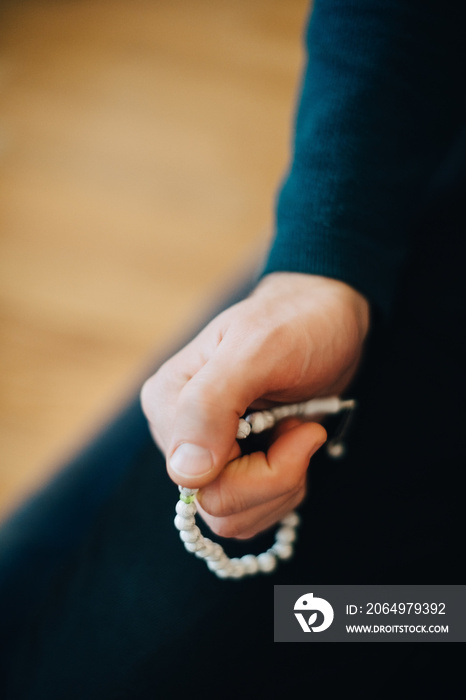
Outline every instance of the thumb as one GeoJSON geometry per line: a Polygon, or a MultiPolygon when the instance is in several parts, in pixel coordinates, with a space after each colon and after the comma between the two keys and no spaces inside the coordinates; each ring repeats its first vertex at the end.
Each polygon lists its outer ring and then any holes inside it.
{"type": "Polygon", "coordinates": [[[170,445],[167,451],[167,470],[173,481],[189,488],[199,488],[214,480],[222,470],[226,464],[240,455],[240,450],[236,438],[239,419],[253,400],[262,394],[260,377],[253,371],[254,363],[241,362],[237,353],[218,351],[185,385],[179,395],[176,405],[170,445]]]}

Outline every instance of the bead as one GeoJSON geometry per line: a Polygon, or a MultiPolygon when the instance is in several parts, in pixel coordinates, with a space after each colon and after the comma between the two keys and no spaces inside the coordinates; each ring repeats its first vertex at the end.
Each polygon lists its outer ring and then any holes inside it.
{"type": "Polygon", "coordinates": [[[193,529],[195,526],[195,521],[194,517],[185,518],[177,514],[174,520],[175,527],[179,530],[183,530],[187,531],[193,529]]]}
{"type": "Polygon", "coordinates": [[[326,447],[326,451],[329,456],[335,459],[338,459],[344,456],[345,452],[345,446],[341,443],[335,443],[329,442],[326,447]]]}
{"type": "Polygon", "coordinates": [[[226,567],[228,568],[216,570],[215,573],[217,576],[218,577],[223,579],[228,578],[229,578],[231,574],[230,571],[231,571],[229,567],[226,567]]]}
{"type": "Polygon", "coordinates": [[[198,491],[200,489],[190,489],[186,487],[180,486],[178,486],[179,491],[183,496],[187,497],[195,495],[198,491]]]}
{"type": "Polygon", "coordinates": [[[276,541],[282,543],[286,544],[294,542],[297,536],[294,528],[287,526],[283,526],[278,529],[276,536],[276,541]]]}
{"type": "Polygon", "coordinates": [[[179,497],[181,501],[187,504],[192,504],[194,501],[195,500],[195,496],[193,495],[189,496],[185,496],[181,494],[180,493],[180,497],[179,497]]]}
{"type": "Polygon", "coordinates": [[[344,400],[340,400],[340,409],[345,410],[353,410],[357,407],[357,402],[353,399],[348,399],[344,400]]]}
{"type": "Polygon", "coordinates": [[[201,534],[199,529],[196,525],[194,528],[188,531],[184,531],[184,530],[179,533],[180,537],[183,542],[194,542],[198,539],[201,534]]]}
{"type": "Polygon", "coordinates": [[[225,555],[221,558],[217,560],[214,560],[206,559],[208,568],[212,571],[217,571],[215,570],[223,569],[229,564],[229,560],[227,556],[225,555]]]}
{"type": "Polygon", "coordinates": [[[277,406],[272,408],[271,410],[276,422],[290,416],[293,415],[292,406],[288,405],[277,406]]]}
{"type": "Polygon", "coordinates": [[[196,550],[196,556],[202,558],[206,558],[210,556],[213,552],[214,544],[210,539],[204,537],[202,540],[202,548],[201,546],[197,552],[196,550]]]}
{"type": "Polygon", "coordinates": [[[321,414],[334,414],[340,412],[341,404],[339,397],[328,397],[326,398],[320,398],[312,399],[303,404],[303,414],[309,417],[321,414]]]}
{"type": "Polygon", "coordinates": [[[194,542],[184,542],[185,549],[190,552],[193,553],[197,554],[197,550],[202,547],[202,544],[200,540],[202,538],[200,538],[194,542]]]}
{"type": "Polygon", "coordinates": [[[245,567],[241,559],[237,558],[230,559],[230,564],[232,568],[231,574],[232,578],[238,579],[244,577],[246,573],[245,567]]]}
{"type": "Polygon", "coordinates": [[[280,521],[281,525],[286,526],[293,527],[297,527],[300,523],[300,516],[294,511],[292,511],[280,521]]]}
{"type": "Polygon", "coordinates": [[[213,560],[217,560],[221,558],[221,557],[225,555],[223,548],[217,543],[211,543],[213,544],[213,548],[211,554],[209,555],[209,559],[213,561],[213,560]]]}
{"type": "Polygon", "coordinates": [[[181,516],[186,518],[195,515],[196,511],[196,505],[193,503],[188,504],[182,501],[183,500],[178,500],[175,509],[177,514],[181,516]]]}
{"type": "Polygon", "coordinates": [[[276,542],[271,548],[272,552],[273,552],[281,559],[289,559],[293,554],[293,548],[291,544],[287,543],[276,542]]]}
{"type": "Polygon", "coordinates": [[[243,564],[245,571],[245,573],[249,575],[253,575],[259,571],[259,565],[257,561],[257,557],[252,554],[248,554],[241,557],[241,561],[243,564]]]}
{"type": "Polygon", "coordinates": [[[277,562],[276,558],[271,552],[267,551],[262,553],[257,556],[257,560],[259,567],[260,571],[264,573],[268,573],[274,570],[276,566],[277,562]]]}
{"type": "Polygon", "coordinates": [[[235,568],[237,567],[233,568],[229,574],[230,577],[234,579],[239,579],[244,578],[245,574],[244,570],[241,568],[235,568]]]}
{"type": "Polygon", "coordinates": [[[253,413],[247,417],[247,421],[251,424],[252,432],[256,434],[261,432],[267,429],[272,427],[275,423],[275,419],[271,411],[263,411],[261,412],[253,413]]]}
{"type": "Polygon", "coordinates": [[[181,497],[179,497],[181,501],[187,504],[191,504],[195,499],[195,495],[198,491],[198,489],[189,489],[185,487],[179,486],[180,496],[181,497]]]}
{"type": "Polygon", "coordinates": [[[248,437],[251,431],[251,426],[246,420],[242,419],[240,419],[237,432],[236,439],[244,439],[248,437]]]}

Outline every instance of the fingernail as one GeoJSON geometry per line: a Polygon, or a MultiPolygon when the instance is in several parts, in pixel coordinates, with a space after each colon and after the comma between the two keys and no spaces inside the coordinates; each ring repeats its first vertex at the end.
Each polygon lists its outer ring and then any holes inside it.
{"type": "Polygon", "coordinates": [[[174,452],[170,459],[170,468],[177,474],[182,477],[200,477],[209,473],[212,468],[212,455],[208,449],[189,443],[182,443],[174,452]]]}

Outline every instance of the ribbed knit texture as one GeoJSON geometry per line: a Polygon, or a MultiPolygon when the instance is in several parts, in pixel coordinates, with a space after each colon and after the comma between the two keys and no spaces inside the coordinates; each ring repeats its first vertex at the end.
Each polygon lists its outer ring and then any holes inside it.
{"type": "Polygon", "coordinates": [[[411,246],[409,231],[434,176],[447,156],[466,119],[464,80],[466,61],[462,3],[416,2],[412,0],[316,0],[306,35],[308,59],[299,98],[291,164],[277,198],[276,229],[264,272],[291,271],[323,275],[347,282],[366,295],[373,305],[387,313],[391,306],[399,275],[411,246]]]}

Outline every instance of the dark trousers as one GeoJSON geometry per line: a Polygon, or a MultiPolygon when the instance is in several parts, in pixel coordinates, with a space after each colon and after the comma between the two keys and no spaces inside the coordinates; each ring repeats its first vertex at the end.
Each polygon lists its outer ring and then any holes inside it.
{"type": "MultiPolygon", "coordinates": [[[[464,510],[464,344],[458,331],[458,315],[464,307],[464,293],[453,273],[451,244],[447,255],[427,243],[427,231],[450,230],[453,242],[460,238],[460,200],[439,198],[418,229],[423,232],[401,289],[398,307],[390,322],[375,319],[363,366],[349,394],[356,397],[360,405],[349,436],[347,456],[332,462],[322,449],[311,462],[309,496],[301,509],[303,521],[294,559],[281,564],[275,573],[240,581],[218,580],[202,562],[185,551],[172,524],[178,488],[166,476],[163,458],[150,438],[137,398],[47,486],[4,524],[0,536],[0,647],[1,651],[0,698],[27,700],[94,700],[196,697],[281,698],[333,687],[372,689],[371,697],[409,670],[416,689],[447,663],[444,645],[422,644],[311,644],[273,644],[273,584],[403,584],[462,583],[464,510]]],[[[267,533],[251,543],[224,542],[231,555],[266,548],[272,535],[267,533]]]]}

